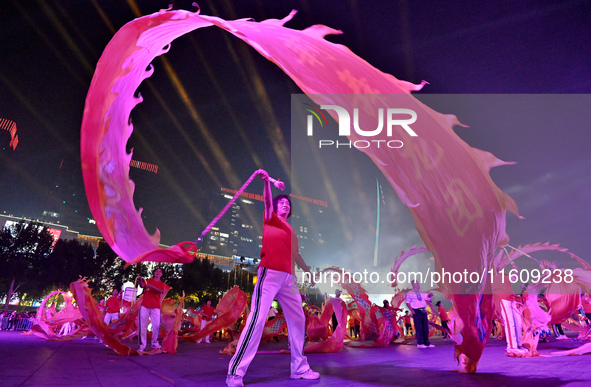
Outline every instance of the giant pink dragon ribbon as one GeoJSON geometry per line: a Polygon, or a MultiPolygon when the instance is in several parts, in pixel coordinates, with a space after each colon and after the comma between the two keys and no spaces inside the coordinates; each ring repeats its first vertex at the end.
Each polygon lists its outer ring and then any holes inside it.
{"type": "MultiPolygon", "coordinates": [[[[489,175],[490,167],[506,164],[490,154],[470,147],[451,130],[458,122],[454,116],[443,115],[428,108],[408,94],[421,87],[400,80],[373,67],[345,47],[324,40],[325,35],[339,32],[324,26],[313,26],[302,31],[286,28],[282,25],[292,18],[295,12],[280,20],[275,19],[256,22],[245,19],[230,21],[181,10],[163,11],[136,19],[121,28],[106,47],[98,63],[86,100],[81,132],[81,152],[84,180],[91,211],[103,236],[117,254],[128,262],[159,247],[159,230],[152,235],[147,232],[133,201],[134,186],[129,177],[129,165],[132,155],[126,152],[126,143],[133,129],[129,121],[130,112],[142,99],[133,95],[140,83],[152,73],[151,61],[157,56],[165,53],[174,39],[196,29],[215,25],[240,38],[283,69],[315,103],[327,105],[338,105],[350,111],[359,103],[359,95],[374,96],[378,105],[380,95],[403,95],[400,107],[411,109],[418,115],[413,127],[418,137],[400,133],[405,146],[398,150],[370,147],[363,150],[381,170],[414,217],[417,230],[435,259],[437,270],[443,267],[450,272],[472,271],[479,272],[490,269],[494,251],[508,240],[505,230],[506,209],[517,213],[515,203],[495,185],[489,175]]],[[[492,312],[492,297],[480,293],[477,289],[467,293],[459,286],[447,286],[444,293],[452,294],[458,317],[463,321],[462,342],[457,348],[458,357],[462,354],[463,372],[474,372],[487,340],[492,312]]],[[[187,259],[183,248],[174,252],[180,262],[187,259]]],[[[360,136],[355,132],[348,135],[351,141],[360,140],[360,136]]],[[[374,140],[388,140],[383,133],[374,140]]]]}

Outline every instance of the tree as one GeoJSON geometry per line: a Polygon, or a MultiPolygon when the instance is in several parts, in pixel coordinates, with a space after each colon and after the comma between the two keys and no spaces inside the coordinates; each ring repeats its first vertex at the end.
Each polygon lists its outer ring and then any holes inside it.
{"type": "Polygon", "coordinates": [[[134,265],[126,270],[124,267],[125,263],[112,249],[105,241],[101,241],[96,251],[97,260],[101,263],[100,271],[90,284],[91,288],[97,292],[107,294],[110,290],[115,288],[120,289],[125,282],[129,281],[133,282],[135,277],[139,275],[145,274],[142,265],[134,265]]]}
{"type": "Polygon", "coordinates": [[[249,271],[247,266],[243,264],[237,264],[234,268],[229,274],[228,281],[228,287],[230,288],[236,285],[242,290],[247,293],[252,293],[254,290],[253,278],[255,275],[255,273],[249,271]]]}
{"type": "Polygon", "coordinates": [[[138,276],[148,276],[148,266],[144,263],[132,265],[126,268],[126,262],[120,258],[104,240],[99,242],[99,244],[95,252],[95,257],[96,265],[92,274],[85,275],[89,281],[89,286],[95,294],[103,296],[110,293],[113,289],[121,289],[122,285],[127,282],[134,282],[138,276]]]}
{"type": "MultiPolygon", "coordinates": [[[[228,289],[228,274],[224,272],[220,269],[215,267],[214,263],[206,259],[196,259],[192,262],[187,264],[183,264],[181,269],[180,278],[178,282],[178,292],[185,291],[188,299],[195,298],[199,300],[206,298],[212,298],[213,302],[217,300],[220,294],[228,289]]],[[[189,300],[186,304],[193,304],[189,300]]]]}
{"type": "Polygon", "coordinates": [[[75,239],[65,240],[60,239],[56,242],[52,252],[47,258],[43,260],[43,284],[45,290],[53,290],[58,289],[65,290],[69,289],[70,283],[74,282],[81,277],[86,277],[93,280],[100,273],[101,263],[90,244],[82,243],[75,239]]]}
{"type": "Polygon", "coordinates": [[[0,232],[0,267],[0,284],[3,289],[7,289],[4,311],[8,311],[8,305],[14,293],[18,290],[22,293],[26,293],[34,297],[39,296],[42,290],[40,268],[44,259],[51,253],[53,238],[47,227],[36,221],[27,222],[23,219],[18,224],[8,227],[4,227],[0,232]]]}
{"type": "MultiPolygon", "coordinates": [[[[119,257],[106,242],[101,241],[96,251],[96,259],[102,264],[98,272],[93,276],[88,278],[91,280],[89,285],[96,294],[106,294],[115,288],[120,289],[124,283],[129,282],[134,283],[138,276],[149,277],[149,271],[150,264],[144,263],[135,264],[125,267],[126,262],[119,257]]],[[[165,281],[168,285],[173,286],[173,292],[170,294],[175,294],[174,289],[178,288],[177,282],[180,275],[178,272],[178,265],[168,264],[160,264],[156,267],[161,267],[163,270],[165,281]]]]}

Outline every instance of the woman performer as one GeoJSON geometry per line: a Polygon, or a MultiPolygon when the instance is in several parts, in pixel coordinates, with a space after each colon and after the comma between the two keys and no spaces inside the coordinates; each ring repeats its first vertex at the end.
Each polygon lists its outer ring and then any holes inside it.
{"type": "Polygon", "coordinates": [[[154,270],[153,278],[147,280],[140,276],[138,278],[140,286],[145,289],[139,314],[139,323],[140,345],[137,352],[144,352],[147,342],[147,334],[148,320],[151,320],[152,326],[152,331],[151,346],[153,350],[162,348],[158,341],[160,329],[161,315],[161,308],[163,300],[170,287],[160,280],[164,271],[159,267],[154,270]]]}
{"type": "Polygon", "coordinates": [[[106,313],[104,319],[105,324],[108,325],[113,321],[118,319],[121,307],[121,302],[117,288],[112,290],[112,295],[106,302],[106,313]]]}
{"type": "MultiPolygon", "coordinates": [[[[201,319],[201,330],[203,330],[207,324],[213,320],[213,315],[217,315],[216,310],[211,304],[212,303],[211,299],[207,299],[200,311],[201,319]]],[[[209,335],[204,338],[201,338],[197,343],[203,343],[204,339],[206,343],[211,343],[209,335]]],[[[214,335],[215,338],[215,332],[214,335]]]]}
{"type": "Polygon", "coordinates": [[[263,230],[263,244],[260,255],[261,259],[258,270],[258,277],[252,298],[251,310],[239,340],[236,352],[230,362],[226,381],[227,387],[243,386],[243,378],[257,351],[270,306],[275,298],[281,305],[288,327],[288,335],[291,351],[291,379],[318,379],[320,375],[311,369],[304,354],[305,328],[305,318],[300,294],[297,287],[294,266],[294,262],[308,273],[310,270],[299,253],[297,237],[287,220],[291,215],[291,203],[288,195],[279,195],[272,199],[271,182],[268,173],[262,169],[256,172],[265,181],[263,194],[265,208],[263,230]]]}

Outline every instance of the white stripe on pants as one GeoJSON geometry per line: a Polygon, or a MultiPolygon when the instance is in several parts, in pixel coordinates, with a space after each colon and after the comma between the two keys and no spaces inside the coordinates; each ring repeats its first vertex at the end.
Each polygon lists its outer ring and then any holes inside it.
{"type": "Polygon", "coordinates": [[[150,319],[152,323],[152,335],[151,342],[152,348],[159,347],[158,338],[160,330],[160,308],[147,308],[142,306],[140,309],[139,323],[140,325],[140,348],[145,348],[147,341],[147,335],[148,319],[150,319]]]}
{"type": "Polygon", "coordinates": [[[288,335],[291,351],[291,374],[298,374],[306,371],[310,368],[303,352],[305,337],[305,317],[302,307],[302,300],[297,287],[295,276],[285,272],[259,267],[257,282],[252,297],[251,310],[239,340],[236,352],[229,364],[228,374],[244,376],[258,349],[269,309],[275,297],[281,306],[288,326],[288,335]]]}
{"type": "Polygon", "coordinates": [[[504,326],[507,345],[507,349],[516,349],[521,347],[522,323],[521,315],[517,307],[517,302],[509,300],[502,299],[500,300],[501,308],[501,315],[504,321],[504,326]]]}

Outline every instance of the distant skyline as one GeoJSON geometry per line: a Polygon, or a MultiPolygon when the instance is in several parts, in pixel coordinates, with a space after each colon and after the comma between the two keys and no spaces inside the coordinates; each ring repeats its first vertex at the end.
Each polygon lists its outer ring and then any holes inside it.
{"type": "MultiPolygon", "coordinates": [[[[342,1],[212,1],[199,2],[201,13],[231,19],[251,17],[258,21],[270,18],[282,18],[295,8],[300,12],[285,26],[299,30],[320,23],[344,32],[326,39],[346,46],[380,70],[412,83],[429,82],[422,91],[413,94],[436,110],[456,115],[471,128],[456,128],[456,132],[472,146],[494,153],[499,158],[519,164],[495,169],[490,173],[498,186],[514,198],[525,221],[508,214],[508,232],[513,245],[538,242],[559,243],[581,257],[591,261],[591,172],[589,102],[591,90],[591,58],[584,49],[591,46],[591,12],[587,1],[490,2],[425,4],[416,2],[342,1]],[[489,97],[474,97],[475,105],[464,108],[450,94],[493,94],[489,97]],[[498,99],[506,115],[497,115],[491,104],[499,94],[512,94],[498,99]],[[551,98],[522,98],[514,94],[552,94],[551,98]]],[[[286,193],[292,191],[289,173],[276,149],[292,149],[290,95],[302,93],[280,69],[233,36],[213,28],[204,28],[174,41],[169,52],[153,62],[155,73],[139,87],[144,101],[132,111],[134,132],[128,144],[135,160],[158,165],[158,174],[131,167],[130,176],[136,185],[135,205],[144,209],[143,216],[148,231],[161,230],[161,243],[170,245],[185,240],[195,240],[210,221],[204,211],[221,187],[238,189],[228,176],[242,183],[259,167],[287,183],[286,193]],[[196,113],[220,147],[230,167],[220,164],[195,121],[196,113]],[[181,96],[176,80],[188,97],[190,104],[181,96]]],[[[9,147],[10,133],[0,130],[0,212],[40,219],[44,211],[60,210],[83,221],[91,216],[85,198],[79,159],[80,124],[86,95],[99,55],[117,30],[134,18],[168,8],[170,1],[114,2],[109,1],[83,2],[68,1],[28,2],[10,0],[3,5],[5,17],[0,26],[0,117],[17,123],[19,142],[15,150],[9,147]]],[[[359,197],[368,209],[375,205],[377,178],[384,191],[379,267],[388,268],[395,254],[421,243],[410,215],[372,163],[353,150],[338,162],[327,161],[340,206],[359,237],[354,246],[335,246],[331,255],[313,258],[310,264],[336,264],[357,269],[373,259],[375,212],[359,214],[359,197]],[[345,170],[345,162],[357,167],[345,170]],[[366,171],[358,176],[350,171],[366,171]]],[[[308,192],[293,192],[329,202],[325,183],[315,173],[318,166],[310,164],[308,192]]],[[[337,241],[343,224],[322,225],[337,241]]],[[[174,9],[195,10],[191,1],[172,1],[174,9]]],[[[262,183],[257,179],[246,191],[261,195],[262,183]]],[[[310,162],[291,159],[292,164],[310,162]]]]}

